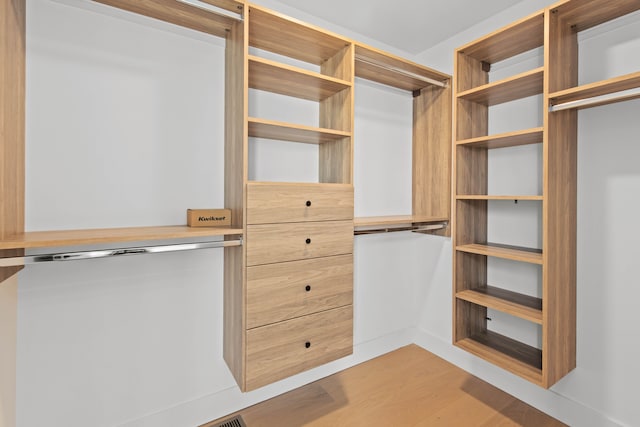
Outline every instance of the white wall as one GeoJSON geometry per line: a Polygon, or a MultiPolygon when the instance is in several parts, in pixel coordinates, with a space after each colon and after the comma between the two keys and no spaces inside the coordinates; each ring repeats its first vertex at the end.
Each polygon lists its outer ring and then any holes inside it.
{"type": "MultiPolygon", "coordinates": [[[[203,423],[412,342],[420,300],[425,298],[423,284],[432,274],[443,238],[405,233],[355,238],[355,355],[249,393],[240,393],[222,359],[222,252],[216,249],[186,253],[33,266],[19,274],[18,426],[191,426],[203,423]]],[[[188,207],[214,207],[223,205],[224,42],[220,39],[192,32],[83,0],[28,0],[27,89],[27,230],[181,224],[188,207]]],[[[360,216],[410,212],[411,96],[359,80],[357,84],[356,137],[356,211],[360,216]]],[[[312,181],[317,180],[317,146],[252,140],[250,166],[252,179],[312,181]]],[[[311,124],[317,120],[317,106],[253,92],[250,113],[262,117],[311,124]]]]}
{"type": "MultiPolygon", "coordinates": [[[[578,200],[578,305],[577,368],[547,392],[531,385],[451,346],[450,323],[434,322],[436,318],[451,316],[451,306],[445,303],[451,296],[451,260],[443,256],[429,285],[429,294],[438,296],[427,300],[420,321],[418,343],[484,379],[572,425],[587,426],[621,425],[630,426],[640,425],[640,409],[637,404],[635,386],[640,380],[640,369],[636,362],[640,356],[634,304],[640,297],[637,278],[632,267],[640,252],[634,242],[639,230],[635,213],[640,207],[635,195],[640,194],[640,146],[638,142],[640,100],[580,111],[579,116],[578,200]]],[[[640,13],[629,16],[580,34],[580,84],[587,83],[640,70],[640,13]]],[[[533,146],[496,150],[491,153],[490,185],[495,194],[510,193],[503,185],[513,186],[515,182],[523,183],[519,190],[525,194],[538,194],[540,155],[533,146]]],[[[421,54],[419,60],[445,71],[452,71],[453,49],[546,6],[552,2],[527,0],[421,54]]],[[[497,202],[490,207],[490,237],[495,240],[505,239],[539,247],[539,220],[532,204],[497,202]],[[525,227],[514,227],[516,217],[526,222],[525,227]],[[498,230],[498,224],[506,221],[506,229],[498,230]]],[[[539,100],[531,99],[518,106],[507,105],[490,112],[490,132],[498,132],[533,126],[541,122],[542,107],[539,100]]],[[[519,276],[525,275],[527,293],[536,294],[537,286],[536,269],[494,264],[489,266],[492,279],[522,286],[519,276]]],[[[494,67],[495,74],[502,77],[541,65],[541,54],[537,51],[494,67]]],[[[511,332],[535,344],[536,333],[511,325],[511,332]]]]}

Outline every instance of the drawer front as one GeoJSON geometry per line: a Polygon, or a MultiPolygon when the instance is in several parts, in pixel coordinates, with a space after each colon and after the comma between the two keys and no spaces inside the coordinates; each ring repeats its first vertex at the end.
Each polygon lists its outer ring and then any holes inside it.
{"type": "Polygon", "coordinates": [[[313,259],[248,267],[247,272],[247,329],[253,328],[352,304],[353,300],[353,254],[313,259]]]}
{"type": "Polygon", "coordinates": [[[291,261],[353,253],[353,221],[325,221],[324,222],[248,225],[246,231],[247,265],[249,266],[291,261]]]}
{"type": "Polygon", "coordinates": [[[352,353],[353,341],[353,306],[347,306],[250,330],[246,332],[246,349],[247,353],[246,374],[246,389],[251,390],[348,355],[352,353]]]}
{"type": "Polygon", "coordinates": [[[247,224],[258,224],[292,222],[347,220],[353,219],[354,205],[353,185],[340,184],[309,184],[265,183],[248,183],[247,188],[247,224]]]}

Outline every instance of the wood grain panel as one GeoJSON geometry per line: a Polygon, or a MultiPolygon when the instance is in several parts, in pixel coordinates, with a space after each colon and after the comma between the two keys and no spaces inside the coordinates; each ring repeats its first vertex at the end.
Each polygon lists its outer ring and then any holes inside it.
{"type": "Polygon", "coordinates": [[[314,101],[320,101],[352,86],[350,82],[299,68],[290,66],[254,56],[249,55],[249,87],[251,88],[314,101]]]}
{"type": "MultiPolygon", "coordinates": [[[[452,119],[451,112],[452,92],[450,87],[442,88],[431,86],[421,90],[420,95],[413,98],[413,134],[412,169],[412,214],[416,216],[450,218],[451,208],[451,163],[452,119]]],[[[442,234],[451,235],[448,227],[442,234]]]]}
{"type": "Polygon", "coordinates": [[[278,380],[346,356],[352,353],[353,343],[353,306],[348,306],[253,329],[247,331],[247,390],[252,390],[278,380]]]}
{"type": "Polygon", "coordinates": [[[231,17],[175,0],[92,0],[97,2],[142,15],[167,22],[184,27],[221,37],[226,37],[226,32],[230,30],[236,21],[231,17]]]}
{"type": "Polygon", "coordinates": [[[232,12],[239,13],[243,13],[245,1],[227,0],[199,0],[199,1],[221,8],[232,12]]]}
{"type": "Polygon", "coordinates": [[[544,11],[539,11],[485,36],[458,49],[459,52],[478,60],[490,63],[495,63],[516,55],[533,49],[542,46],[544,41],[544,11]]]}
{"type": "Polygon", "coordinates": [[[348,255],[337,256],[250,267],[247,270],[247,328],[249,329],[352,304],[353,300],[353,255],[348,255]]]}
{"type": "Polygon", "coordinates": [[[458,200],[503,200],[528,201],[542,201],[544,196],[538,195],[459,195],[455,197],[458,200]]]}
{"type": "Polygon", "coordinates": [[[247,266],[275,263],[336,255],[349,254],[353,252],[353,221],[325,221],[323,222],[252,225],[247,226],[245,246],[247,251],[247,266]]]}
{"type": "Polygon", "coordinates": [[[497,246],[490,244],[485,245],[479,244],[467,244],[465,245],[456,246],[456,250],[462,252],[471,253],[489,256],[511,260],[535,264],[543,264],[543,257],[541,251],[529,249],[530,248],[521,248],[497,246]]]}
{"type": "Polygon", "coordinates": [[[314,64],[320,65],[350,43],[350,41],[338,35],[270,10],[251,4],[248,9],[251,20],[249,35],[249,44],[254,47],[314,64]]]}
{"type": "MultiPolygon", "coordinates": [[[[576,367],[576,238],[577,196],[577,112],[569,110],[545,114],[544,118],[545,134],[543,145],[543,257],[544,261],[543,276],[543,385],[548,388],[576,367]]],[[[547,25],[548,48],[545,57],[546,76],[545,89],[547,93],[575,86],[578,78],[578,44],[575,32],[555,14],[549,13],[547,25]]]]}
{"type": "MultiPolygon", "coordinates": [[[[25,139],[25,22],[26,16],[24,0],[3,0],[0,4],[0,249],[3,249],[1,242],[13,235],[24,231],[24,207],[25,139]]],[[[0,268],[0,284],[18,272],[23,267],[0,268]]],[[[0,251],[0,256],[6,257],[23,255],[21,251],[0,251]]],[[[14,407],[6,409],[12,413],[14,407]]]]}
{"type": "Polygon", "coordinates": [[[409,225],[442,222],[449,220],[445,217],[435,217],[412,215],[392,215],[390,216],[362,217],[354,218],[354,227],[367,227],[384,226],[409,225]]]}
{"type": "MultiPolygon", "coordinates": [[[[248,82],[246,58],[248,53],[247,36],[248,16],[245,21],[235,24],[227,36],[225,55],[225,201],[225,207],[232,209],[232,226],[244,230],[246,222],[245,197],[245,184],[247,180],[248,160],[247,148],[248,144],[247,131],[247,102],[248,82]]],[[[245,343],[244,336],[245,324],[244,307],[246,280],[244,269],[246,254],[246,246],[224,248],[223,342],[223,357],[240,388],[244,390],[244,377],[245,343]]]]}
{"type": "Polygon", "coordinates": [[[319,128],[310,126],[294,124],[264,119],[254,118],[248,118],[248,135],[252,137],[312,144],[320,144],[338,141],[339,142],[346,138],[350,137],[351,133],[344,131],[327,128],[319,128]]]}
{"type": "Polygon", "coordinates": [[[633,12],[640,9],[640,2],[637,0],[572,0],[560,2],[551,6],[551,10],[558,14],[559,19],[561,19],[568,28],[572,28],[572,31],[579,32],[633,12]]]}
{"type": "Polygon", "coordinates": [[[478,87],[459,93],[458,97],[466,100],[491,106],[515,100],[542,93],[543,89],[543,68],[541,67],[508,78],[478,87]]]}
{"type": "MultiPolygon", "coordinates": [[[[640,72],[634,72],[626,75],[558,91],[549,94],[549,105],[556,105],[578,100],[612,94],[631,89],[635,89],[640,87],[640,72]]],[[[601,106],[616,102],[618,100],[608,100],[591,104],[590,103],[589,107],[601,106]]],[[[640,97],[640,95],[637,94],[623,97],[623,100],[628,100],[640,97]]]]}
{"type": "Polygon", "coordinates": [[[354,204],[353,185],[333,184],[272,183],[262,183],[252,182],[247,185],[247,224],[254,224],[340,220],[349,220],[353,219],[354,204]]]}

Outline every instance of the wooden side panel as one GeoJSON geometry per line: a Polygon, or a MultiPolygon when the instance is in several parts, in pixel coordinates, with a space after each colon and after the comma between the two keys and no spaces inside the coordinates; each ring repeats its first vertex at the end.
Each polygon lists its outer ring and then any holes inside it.
{"type": "MultiPolygon", "coordinates": [[[[442,88],[430,86],[421,91],[413,100],[413,172],[412,207],[414,216],[450,218],[451,204],[451,155],[452,131],[451,100],[452,92],[450,87],[442,88]]],[[[450,227],[442,233],[450,236],[450,227]]]]}
{"type": "MultiPolygon", "coordinates": [[[[246,21],[236,23],[227,35],[225,65],[225,101],[226,105],[225,128],[225,207],[232,210],[232,227],[243,228],[246,224],[245,199],[245,185],[247,178],[247,138],[247,101],[248,83],[246,58],[248,54],[246,21]]],[[[241,389],[244,389],[244,361],[245,353],[244,332],[245,328],[244,305],[245,288],[244,265],[246,250],[244,245],[240,247],[224,248],[224,358],[241,389]]]]}
{"type": "MultiPolygon", "coordinates": [[[[543,386],[551,386],[576,366],[576,229],[577,197],[577,111],[562,111],[545,114],[544,127],[543,154],[544,169],[543,174],[543,361],[543,386]]],[[[549,103],[548,93],[577,85],[578,46],[576,33],[553,12],[547,14],[545,36],[548,49],[545,54],[545,106],[549,103]]]]}
{"type": "Polygon", "coordinates": [[[484,136],[488,134],[488,106],[456,98],[458,93],[486,84],[488,80],[488,73],[484,71],[481,62],[465,55],[461,52],[456,52],[454,58],[455,74],[453,80],[454,114],[453,112],[452,177],[453,210],[452,215],[453,274],[453,339],[454,343],[486,330],[486,308],[456,300],[455,292],[485,285],[487,280],[487,260],[485,256],[459,253],[455,246],[470,243],[485,243],[487,238],[487,201],[455,201],[455,194],[487,194],[487,178],[488,160],[487,149],[456,146],[455,141],[484,136]]]}
{"type": "MultiPolygon", "coordinates": [[[[319,181],[323,183],[338,183],[351,184],[353,180],[352,160],[353,156],[353,145],[351,137],[346,137],[340,140],[323,144],[319,148],[319,181]]],[[[354,88],[350,87],[320,102],[320,127],[352,132],[354,127],[354,88]]],[[[321,65],[321,73],[353,83],[354,79],[354,53],[355,49],[353,44],[349,44],[321,65]]]]}

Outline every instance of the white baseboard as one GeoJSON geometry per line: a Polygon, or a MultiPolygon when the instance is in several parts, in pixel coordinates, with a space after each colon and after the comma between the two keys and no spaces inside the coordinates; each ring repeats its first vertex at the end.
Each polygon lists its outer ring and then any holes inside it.
{"type": "Polygon", "coordinates": [[[415,338],[416,330],[411,328],[355,345],[353,355],[297,375],[248,393],[241,393],[238,387],[229,388],[209,395],[168,408],[159,412],[120,424],[119,427],[194,427],[240,410],[348,368],[413,343],[415,338]]]}
{"type": "Polygon", "coordinates": [[[423,330],[419,329],[415,331],[415,344],[444,359],[477,377],[551,416],[571,426],[590,427],[621,427],[621,425],[596,410],[560,394],[552,388],[548,390],[541,388],[475,356],[456,347],[438,337],[434,336],[423,330]]]}

